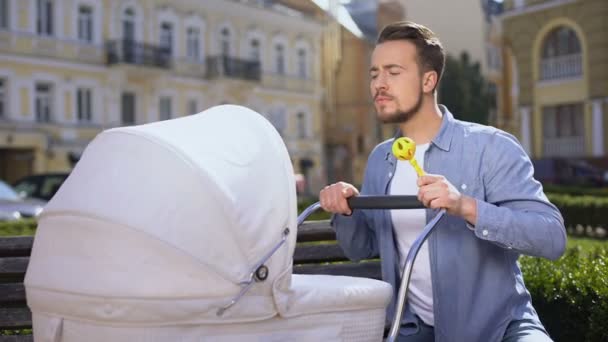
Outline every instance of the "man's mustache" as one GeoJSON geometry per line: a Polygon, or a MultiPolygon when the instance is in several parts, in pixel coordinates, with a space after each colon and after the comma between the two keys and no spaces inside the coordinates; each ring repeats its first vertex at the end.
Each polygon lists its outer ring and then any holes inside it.
{"type": "Polygon", "coordinates": [[[378,96],[386,97],[390,99],[394,98],[390,95],[386,93],[382,92],[377,92],[374,97],[374,100],[376,100],[378,96]]]}

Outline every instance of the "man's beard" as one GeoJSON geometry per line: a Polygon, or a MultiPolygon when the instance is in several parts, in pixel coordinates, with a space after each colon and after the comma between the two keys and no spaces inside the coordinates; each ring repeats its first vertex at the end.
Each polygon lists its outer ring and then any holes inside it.
{"type": "Polygon", "coordinates": [[[423,92],[420,90],[418,98],[416,103],[410,109],[403,111],[398,111],[395,113],[384,118],[380,117],[380,120],[384,123],[403,123],[407,121],[413,117],[420,109],[422,105],[423,99],[423,92]]]}

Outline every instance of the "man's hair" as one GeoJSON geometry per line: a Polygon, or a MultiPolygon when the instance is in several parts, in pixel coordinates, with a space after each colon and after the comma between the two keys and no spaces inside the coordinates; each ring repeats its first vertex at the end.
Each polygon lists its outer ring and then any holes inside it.
{"type": "Polygon", "coordinates": [[[380,33],[377,40],[377,45],[389,41],[405,40],[413,43],[416,47],[418,65],[422,72],[433,70],[437,73],[437,83],[438,85],[442,75],[445,62],[445,54],[441,43],[436,35],[431,30],[424,26],[410,21],[399,21],[385,26],[380,33]]]}

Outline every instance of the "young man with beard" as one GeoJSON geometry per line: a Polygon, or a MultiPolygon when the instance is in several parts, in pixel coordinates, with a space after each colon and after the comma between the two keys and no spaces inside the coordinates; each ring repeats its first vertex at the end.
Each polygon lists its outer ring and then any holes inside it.
{"type": "Polygon", "coordinates": [[[379,144],[369,156],[361,192],[368,195],[416,195],[427,209],[405,210],[350,210],[345,199],[360,194],[353,185],[343,182],[329,185],[320,192],[320,203],[326,211],[334,213],[332,223],[343,250],[350,259],[359,260],[380,255],[383,279],[393,285],[395,293],[387,312],[387,320],[394,316],[400,273],[408,250],[427,222],[431,220],[442,207],[450,214],[443,218],[422,248],[414,265],[406,307],[398,341],[452,341],[456,342],[521,341],[551,341],[534,310],[517,261],[520,254],[556,259],[563,254],[566,242],[565,230],[560,212],[544,195],[541,184],[533,178],[533,168],[527,155],[514,136],[495,128],[456,120],[446,107],[436,103],[436,91],[443,71],[445,56],[441,44],[432,31],[421,25],[409,22],[398,22],[383,28],[373,52],[370,71],[370,87],[378,117],[383,123],[399,123],[399,135],[408,136],[416,142],[416,159],[428,175],[418,177],[409,163],[396,160],[390,151],[394,138],[379,144]]]}

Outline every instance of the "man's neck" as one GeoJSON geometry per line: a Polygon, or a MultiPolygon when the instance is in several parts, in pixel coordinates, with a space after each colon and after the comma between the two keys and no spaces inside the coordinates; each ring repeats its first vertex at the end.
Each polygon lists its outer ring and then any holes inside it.
{"type": "Polygon", "coordinates": [[[406,122],[400,124],[399,127],[403,135],[408,137],[415,141],[417,145],[429,143],[438,133],[441,126],[443,114],[435,101],[428,101],[428,105],[423,105],[417,113],[406,122]]]}

